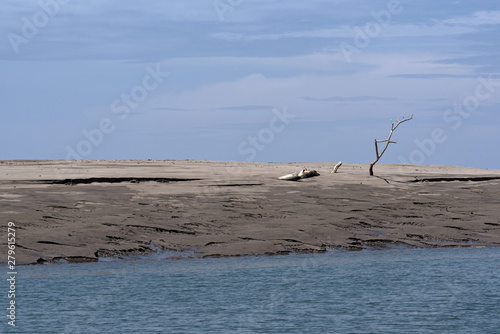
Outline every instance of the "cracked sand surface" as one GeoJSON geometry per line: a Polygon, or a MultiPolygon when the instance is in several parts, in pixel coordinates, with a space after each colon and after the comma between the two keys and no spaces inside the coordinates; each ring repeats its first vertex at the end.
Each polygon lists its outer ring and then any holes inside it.
{"type": "MultiPolygon", "coordinates": [[[[0,216],[5,225],[11,220],[16,223],[17,263],[32,263],[65,259],[71,262],[96,261],[98,257],[115,257],[153,252],[158,248],[175,251],[193,251],[196,256],[274,255],[295,252],[323,252],[330,248],[359,250],[366,246],[383,247],[394,245],[427,247],[500,246],[500,171],[443,166],[376,165],[374,178],[368,175],[368,164],[343,164],[338,173],[329,174],[336,163],[259,163],[184,161],[0,161],[0,216]],[[279,176],[298,171],[304,167],[317,170],[320,176],[295,182],[278,180],[279,176]]],[[[6,227],[0,234],[2,247],[6,247],[6,227]]]]}

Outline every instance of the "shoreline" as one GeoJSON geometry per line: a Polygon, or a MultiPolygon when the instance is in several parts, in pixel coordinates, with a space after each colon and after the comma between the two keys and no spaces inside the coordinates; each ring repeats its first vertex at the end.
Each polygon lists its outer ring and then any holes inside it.
{"type": "MultiPolygon", "coordinates": [[[[186,251],[180,251],[180,252],[164,250],[156,252],[143,253],[135,255],[128,255],[113,257],[92,259],[88,261],[83,260],[69,261],[64,258],[49,261],[21,264],[15,267],[46,265],[58,265],[84,263],[108,263],[146,261],[167,261],[190,260],[219,259],[257,257],[270,257],[316,255],[344,253],[361,252],[396,251],[408,251],[412,250],[419,251],[445,249],[484,249],[499,248],[499,245],[477,246],[473,244],[467,245],[437,246],[429,247],[423,247],[387,244],[380,246],[363,246],[362,248],[353,250],[340,248],[334,249],[327,248],[324,252],[292,252],[284,254],[254,254],[236,255],[214,256],[209,255],[201,257],[197,256],[194,252],[186,251]],[[163,252],[171,254],[168,256],[163,256],[163,252]]],[[[7,266],[6,263],[0,263],[0,266],[7,266]]]]}
{"type": "MultiPolygon", "coordinates": [[[[139,161],[41,161],[0,161],[0,211],[5,227],[9,221],[16,222],[16,264],[29,264],[49,262],[93,262],[102,257],[107,258],[154,253],[156,248],[173,252],[190,251],[198,257],[213,257],[324,252],[328,249],[360,250],[364,247],[383,247],[399,244],[410,248],[500,246],[500,171],[448,166],[377,164],[374,169],[375,176],[368,176],[368,164],[344,163],[336,174],[329,173],[337,163],[257,163],[189,160],[185,161],[139,161]],[[281,176],[303,169],[318,170],[320,176],[294,181],[277,180],[281,176]]],[[[7,249],[7,227],[2,232],[2,248],[7,249]]]]}

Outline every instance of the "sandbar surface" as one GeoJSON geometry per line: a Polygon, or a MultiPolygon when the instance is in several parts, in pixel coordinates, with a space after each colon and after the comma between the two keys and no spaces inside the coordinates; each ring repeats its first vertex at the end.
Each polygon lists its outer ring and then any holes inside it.
{"type": "MultiPolygon", "coordinates": [[[[374,176],[369,176],[367,164],[344,163],[336,173],[330,173],[336,163],[265,163],[196,161],[0,161],[0,220],[3,226],[0,233],[1,248],[7,251],[7,223],[14,222],[16,231],[16,264],[96,261],[100,258],[116,258],[165,250],[179,252],[190,252],[196,257],[232,256],[324,252],[330,249],[360,250],[370,247],[459,247],[500,246],[500,171],[447,166],[376,164],[374,176]],[[319,171],[320,176],[294,181],[277,180],[281,176],[299,171],[303,168],[319,171]]],[[[7,262],[6,255],[0,262],[7,262]]]]}

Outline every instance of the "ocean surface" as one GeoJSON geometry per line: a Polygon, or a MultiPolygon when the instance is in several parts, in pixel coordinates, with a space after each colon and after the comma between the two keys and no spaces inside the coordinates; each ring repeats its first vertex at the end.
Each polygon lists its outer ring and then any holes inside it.
{"type": "Polygon", "coordinates": [[[13,333],[301,333],[500,333],[500,248],[445,248],[441,249],[405,249],[367,250],[359,252],[333,251],[324,254],[169,260],[162,259],[101,262],[80,264],[59,264],[28,266],[19,266],[16,284],[16,328],[7,325],[7,303],[6,266],[2,266],[4,311],[0,332],[13,333]]]}

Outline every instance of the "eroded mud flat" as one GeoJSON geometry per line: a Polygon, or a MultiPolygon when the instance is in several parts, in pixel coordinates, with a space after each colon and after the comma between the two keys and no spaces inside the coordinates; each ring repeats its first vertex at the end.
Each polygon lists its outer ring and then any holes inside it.
{"type": "MultiPolygon", "coordinates": [[[[359,250],[368,247],[404,246],[423,247],[500,246],[500,171],[443,166],[376,165],[374,177],[368,176],[368,165],[344,163],[336,174],[330,173],[336,163],[256,163],[189,161],[0,161],[0,217],[6,227],[9,220],[16,224],[16,260],[21,263],[98,261],[98,259],[150,253],[160,250],[190,252],[196,257],[214,256],[275,255],[296,252],[323,252],[329,249],[359,250]],[[319,172],[321,176],[295,181],[278,180],[279,176],[298,171],[305,167],[319,172]]],[[[6,248],[7,228],[0,233],[1,241],[6,248]]]]}

